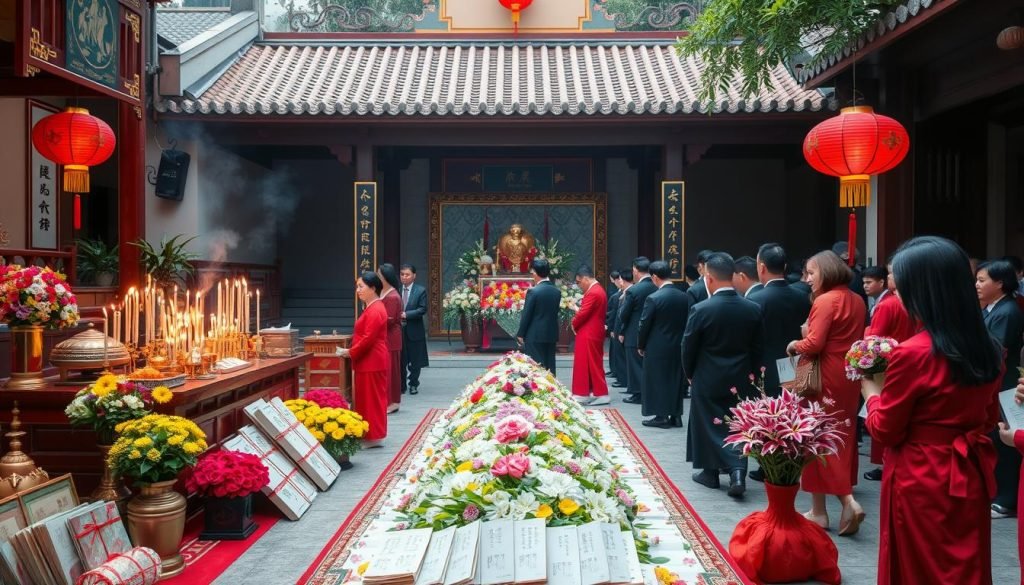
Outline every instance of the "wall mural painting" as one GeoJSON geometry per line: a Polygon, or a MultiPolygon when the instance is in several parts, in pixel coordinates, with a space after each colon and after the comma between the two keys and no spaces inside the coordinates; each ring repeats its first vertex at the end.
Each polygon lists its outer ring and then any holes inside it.
{"type": "MultiPolygon", "coordinates": [[[[265,29],[272,32],[315,33],[373,32],[396,33],[427,32],[448,32],[452,24],[439,17],[446,2],[449,7],[458,2],[477,2],[481,0],[263,0],[265,9],[265,29]]],[[[645,32],[683,30],[687,29],[709,0],[590,0],[589,17],[579,22],[579,31],[645,32]]],[[[532,10],[537,11],[543,7],[535,5],[532,10]]]]}

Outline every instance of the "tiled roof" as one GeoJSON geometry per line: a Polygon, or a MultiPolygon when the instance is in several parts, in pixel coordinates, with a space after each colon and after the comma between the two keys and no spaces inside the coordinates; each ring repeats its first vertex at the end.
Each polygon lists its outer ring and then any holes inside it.
{"type": "Polygon", "coordinates": [[[219,24],[230,17],[232,13],[227,9],[222,10],[200,9],[167,9],[157,8],[156,13],[156,25],[158,34],[177,46],[182,44],[219,24]]]}
{"type": "MultiPolygon", "coordinates": [[[[671,44],[495,43],[478,42],[454,44],[254,45],[197,100],[175,97],[156,102],[159,111],[190,114],[377,115],[432,117],[460,115],[497,116],[607,114],[611,115],[705,113],[697,98],[701,63],[693,58],[680,59],[671,44]]],[[[715,101],[712,111],[733,113],[816,111],[833,105],[817,91],[802,89],[784,66],[772,72],[775,89],[746,100],[735,87],[715,101]]]]}
{"type": "Polygon", "coordinates": [[[853,43],[840,52],[820,60],[813,68],[809,68],[804,73],[804,82],[809,81],[820,75],[843,60],[849,57],[855,52],[860,52],[872,43],[892,33],[914,18],[928,15],[928,9],[941,4],[948,5],[958,0],[907,0],[881,16],[853,43]]]}

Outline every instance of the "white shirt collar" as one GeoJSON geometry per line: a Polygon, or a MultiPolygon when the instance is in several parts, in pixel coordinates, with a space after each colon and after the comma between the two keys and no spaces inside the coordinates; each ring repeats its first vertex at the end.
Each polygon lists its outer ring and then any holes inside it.
{"type": "Polygon", "coordinates": [[[647,280],[651,279],[650,275],[646,275],[642,277],[637,283],[644,281],[642,280],[647,280]]]}
{"type": "Polygon", "coordinates": [[[750,293],[754,291],[756,289],[762,286],[764,286],[759,283],[756,283],[747,289],[747,291],[743,294],[744,298],[748,297],[750,293]]]}
{"type": "Polygon", "coordinates": [[[986,309],[985,307],[986,312],[990,313],[999,302],[1005,298],[1006,298],[1006,295],[1004,294],[995,301],[986,306],[986,309]]]}
{"type": "Polygon", "coordinates": [[[730,286],[725,286],[727,287],[722,287],[716,290],[713,294],[716,295],[721,292],[729,290],[730,291],[735,291],[735,288],[730,286]]]}
{"type": "Polygon", "coordinates": [[[779,281],[786,282],[785,278],[780,277],[778,278],[774,278],[769,280],[768,282],[764,283],[765,286],[773,282],[779,281]]]}

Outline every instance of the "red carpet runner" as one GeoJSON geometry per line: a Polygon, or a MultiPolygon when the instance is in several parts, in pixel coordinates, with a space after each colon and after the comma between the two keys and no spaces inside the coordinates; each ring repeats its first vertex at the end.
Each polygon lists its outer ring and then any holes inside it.
{"type": "MultiPolygon", "coordinates": [[[[738,585],[750,583],[736,566],[734,561],[700,518],[616,409],[603,410],[609,420],[627,443],[640,464],[652,472],[647,477],[664,502],[678,528],[708,572],[701,575],[700,585],[738,585]]],[[[343,580],[346,572],[342,567],[356,541],[376,515],[387,495],[401,478],[411,462],[418,454],[427,434],[443,411],[439,409],[431,409],[393,460],[345,520],[339,529],[299,580],[298,584],[313,585],[332,585],[343,580]]]]}
{"type": "Polygon", "coordinates": [[[204,525],[202,512],[198,513],[188,518],[180,551],[186,563],[186,569],[178,576],[160,581],[161,584],[176,585],[195,585],[211,583],[272,527],[281,517],[281,513],[266,501],[261,501],[257,499],[254,503],[254,513],[253,518],[258,527],[247,539],[240,541],[229,540],[219,541],[208,541],[198,540],[204,525]]]}

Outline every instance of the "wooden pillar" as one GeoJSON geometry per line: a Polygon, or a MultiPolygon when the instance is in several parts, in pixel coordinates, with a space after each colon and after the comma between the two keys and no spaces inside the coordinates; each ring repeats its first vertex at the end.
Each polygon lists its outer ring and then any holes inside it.
{"type": "Polygon", "coordinates": [[[144,277],[138,248],[128,243],[145,237],[145,154],[146,130],[141,108],[119,100],[118,105],[118,198],[119,288],[123,296],[129,287],[144,285],[144,277]]]}
{"type": "Polygon", "coordinates": [[[642,147],[638,165],[639,187],[637,216],[638,220],[637,245],[638,254],[654,259],[657,252],[657,243],[658,207],[657,203],[659,192],[658,173],[661,161],[661,151],[656,147],[642,147]]]}

